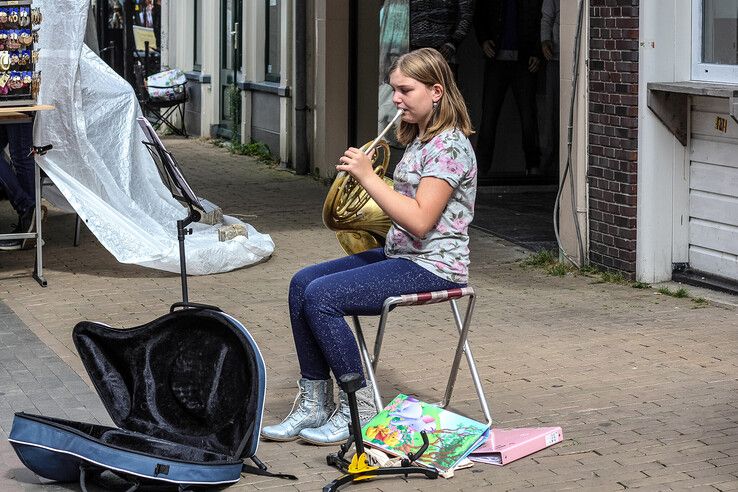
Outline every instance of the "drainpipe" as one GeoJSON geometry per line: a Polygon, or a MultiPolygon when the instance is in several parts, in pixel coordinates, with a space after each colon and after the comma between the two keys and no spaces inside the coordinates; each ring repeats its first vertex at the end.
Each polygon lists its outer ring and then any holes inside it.
{"type": "Polygon", "coordinates": [[[295,128],[295,159],[294,166],[296,174],[309,174],[309,164],[306,125],[308,108],[307,103],[306,73],[307,51],[306,33],[307,27],[307,0],[295,0],[295,48],[294,52],[295,60],[295,81],[294,94],[295,128]]]}

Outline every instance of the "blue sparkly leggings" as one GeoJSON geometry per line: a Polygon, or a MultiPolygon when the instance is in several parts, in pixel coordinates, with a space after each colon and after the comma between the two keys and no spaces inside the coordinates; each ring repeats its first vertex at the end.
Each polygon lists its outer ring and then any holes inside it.
{"type": "Polygon", "coordinates": [[[387,258],[382,249],[378,248],[354,255],[307,267],[296,273],[291,281],[289,291],[289,306],[292,329],[302,377],[311,380],[328,380],[330,369],[336,378],[349,373],[363,374],[361,359],[353,333],[343,317],[351,315],[379,315],[386,297],[415,293],[457,288],[465,286],[444,279],[406,259],[387,258]]]}

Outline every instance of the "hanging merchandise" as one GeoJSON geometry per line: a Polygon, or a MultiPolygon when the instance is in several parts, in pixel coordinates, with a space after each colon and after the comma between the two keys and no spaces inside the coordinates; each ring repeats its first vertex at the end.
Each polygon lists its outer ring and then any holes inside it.
{"type": "Polygon", "coordinates": [[[40,72],[34,71],[38,60],[38,51],[33,48],[38,41],[38,34],[36,30],[42,19],[40,9],[32,7],[32,0],[0,0],[0,106],[13,106],[34,105],[39,92],[40,78],[40,72]]]}

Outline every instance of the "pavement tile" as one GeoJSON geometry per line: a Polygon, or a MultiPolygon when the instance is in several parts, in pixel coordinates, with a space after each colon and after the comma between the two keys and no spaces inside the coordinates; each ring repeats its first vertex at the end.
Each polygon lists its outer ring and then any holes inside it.
{"type": "MultiPolygon", "coordinates": [[[[551,277],[539,269],[522,267],[516,262],[528,253],[494,236],[471,230],[471,282],[478,295],[470,340],[496,427],[561,425],[566,441],[501,468],[479,464],[449,480],[390,478],[351,486],[356,491],[464,490],[620,490],[636,486],[643,490],[738,490],[738,310],[727,303],[693,310],[693,302],[623,285],[603,284],[588,276],[551,277]]],[[[31,251],[2,252],[0,261],[0,437],[6,437],[17,409],[109,425],[109,417],[92,388],[70,337],[77,321],[95,320],[119,327],[133,327],[166,312],[181,295],[178,275],[118,263],[84,227],[80,247],[71,246],[74,218],[52,210],[45,225],[44,267],[49,286],[43,290],[30,278],[33,256],[31,251]]],[[[292,405],[298,374],[285,297],[291,275],[303,266],[342,255],[333,233],[323,227],[320,212],[327,188],[311,178],[276,170],[198,140],[166,139],[167,147],[177,156],[197,194],[218,202],[226,213],[245,214],[250,224],[273,237],[277,247],[272,258],[261,264],[223,274],[188,278],[191,300],[219,305],[246,325],[261,348],[269,374],[264,422],[279,421],[292,405]]],[[[453,350],[454,330],[447,305],[399,309],[390,316],[377,380],[386,401],[402,390],[435,401],[442,395],[453,350]]],[[[258,454],[273,470],[295,473],[301,480],[293,482],[246,475],[232,490],[317,490],[339,474],[324,464],[329,449],[300,444],[263,442],[258,454]]],[[[40,480],[22,466],[6,441],[0,439],[0,490],[77,490],[76,486],[40,485],[40,480]]],[[[474,417],[480,416],[476,395],[463,362],[450,407],[474,417]]],[[[361,320],[371,345],[376,319],[361,320]]],[[[0,203],[0,224],[13,219],[11,210],[0,203]]]]}

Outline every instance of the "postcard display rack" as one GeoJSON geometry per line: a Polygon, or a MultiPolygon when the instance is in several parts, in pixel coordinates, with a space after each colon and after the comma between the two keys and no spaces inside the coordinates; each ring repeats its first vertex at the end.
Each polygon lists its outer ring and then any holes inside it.
{"type": "Polygon", "coordinates": [[[32,7],[32,0],[0,0],[0,106],[30,106],[35,105],[40,86],[40,72],[34,71],[38,60],[38,50],[34,48],[38,43],[38,27],[42,20],[40,9],[32,7]]]}

